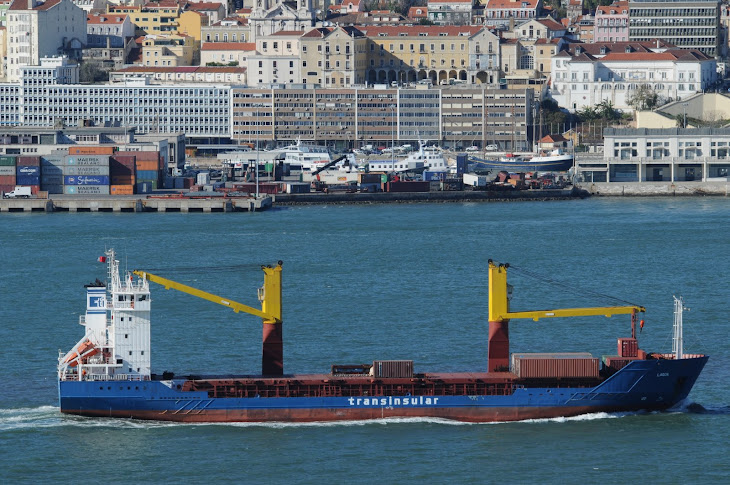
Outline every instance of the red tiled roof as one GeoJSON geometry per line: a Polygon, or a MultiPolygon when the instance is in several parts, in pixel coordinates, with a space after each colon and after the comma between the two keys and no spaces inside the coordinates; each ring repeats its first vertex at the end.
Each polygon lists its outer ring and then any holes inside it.
{"type": "Polygon", "coordinates": [[[409,25],[407,26],[363,26],[359,28],[364,34],[370,37],[376,37],[382,34],[391,37],[397,37],[402,33],[409,37],[440,37],[442,33],[449,37],[455,37],[462,33],[466,33],[470,36],[475,34],[485,27],[479,26],[451,26],[429,25],[409,25]]]}
{"type": "Polygon", "coordinates": [[[538,19],[537,21],[541,24],[548,28],[550,30],[565,30],[565,27],[563,25],[548,17],[549,18],[538,19]]]}
{"type": "Polygon", "coordinates": [[[204,42],[200,50],[207,51],[221,50],[234,51],[252,51],[256,49],[255,43],[233,42],[204,42]]]}
{"type": "Polygon", "coordinates": [[[104,24],[123,23],[128,16],[125,14],[87,14],[87,24],[104,24]]]}
{"type": "Polygon", "coordinates": [[[410,18],[426,18],[428,14],[428,8],[423,6],[415,6],[409,8],[407,15],[410,18]],[[419,15],[418,10],[422,11],[419,15]]]}
{"type": "Polygon", "coordinates": [[[210,2],[202,2],[200,3],[189,3],[187,7],[189,11],[190,10],[196,11],[207,10],[217,10],[222,7],[222,3],[210,2]]]}
{"type": "Polygon", "coordinates": [[[539,0],[522,0],[521,2],[517,2],[513,0],[488,0],[486,7],[488,9],[521,9],[523,3],[527,3],[526,8],[532,9],[536,9],[538,4],[539,0]]]}
{"type": "Polygon", "coordinates": [[[600,11],[602,15],[611,15],[611,10],[616,10],[615,14],[628,13],[628,2],[622,2],[620,1],[608,6],[597,6],[596,15],[600,11]]]}
{"type": "Polygon", "coordinates": [[[216,66],[190,66],[168,67],[133,66],[131,66],[116,71],[114,72],[127,73],[148,72],[153,73],[158,72],[162,73],[166,72],[177,73],[189,72],[200,73],[242,73],[246,71],[246,69],[242,67],[216,66]]]}
{"type": "MultiPolygon", "coordinates": [[[[47,11],[61,2],[61,0],[47,0],[46,2],[38,5],[33,8],[33,10],[40,11],[47,11]]],[[[28,0],[16,0],[9,6],[8,10],[28,10],[28,0]]]]}

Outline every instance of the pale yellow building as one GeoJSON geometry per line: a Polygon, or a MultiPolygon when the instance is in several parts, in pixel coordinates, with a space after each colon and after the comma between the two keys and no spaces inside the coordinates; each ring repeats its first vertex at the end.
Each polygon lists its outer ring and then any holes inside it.
{"type": "Polygon", "coordinates": [[[134,7],[122,5],[117,6],[113,5],[109,5],[107,9],[109,13],[120,13],[129,15],[136,28],[136,35],[154,35],[169,34],[177,32],[179,17],[183,11],[182,6],[174,0],[162,0],[158,2],[149,2],[140,7],[134,7]]]}
{"type": "Polygon", "coordinates": [[[392,83],[405,84],[429,79],[433,84],[448,84],[450,80],[467,80],[470,55],[469,38],[484,28],[480,26],[451,26],[415,25],[413,26],[364,26],[360,29],[368,37],[366,78],[368,83],[392,83]]]}
{"type": "Polygon", "coordinates": [[[194,38],[198,45],[201,41],[202,37],[201,33],[203,27],[207,27],[209,24],[209,18],[205,15],[195,11],[188,11],[181,14],[178,20],[178,25],[177,34],[184,34],[194,38]]]}
{"type": "Polygon", "coordinates": [[[335,28],[319,28],[311,30],[302,36],[300,40],[300,47],[301,71],[302,83],[309,83],[318,84],[323,87],[348,87],[354,84],[361,84],[365,82],[364,74],[367,63],[367,40],[359,29],[352,27],[339,27],[335,28]]]}
{"type": "Polygon", "coordinates": [[[195,46],[195,41],[191,36],[174,34],[164,36],[150,35],[146,36],[142,45],[142,66],[164,66],[168,67],[187,66],[191,66],[196,51],[195,46]]]}

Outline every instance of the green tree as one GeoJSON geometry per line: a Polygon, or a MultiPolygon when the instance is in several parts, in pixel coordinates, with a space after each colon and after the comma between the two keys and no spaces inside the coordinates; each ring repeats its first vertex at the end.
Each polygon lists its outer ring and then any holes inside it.
{"type": "Polygon", "coordinates": [[[80,65],[80,70],[79,74],[80,82],[85,83],[94,83],[105,82],[109,80],[109,73],[102,68],[101,64],[95,61],[87,61],[82,62],[80,65]]]}
{"type": "Polygon", "coordinates": [[[643,110],[652,109],[658,105],[658,95],[649,84],[642,84],[627,98],[627,104],[636,110],[643,110]]]}

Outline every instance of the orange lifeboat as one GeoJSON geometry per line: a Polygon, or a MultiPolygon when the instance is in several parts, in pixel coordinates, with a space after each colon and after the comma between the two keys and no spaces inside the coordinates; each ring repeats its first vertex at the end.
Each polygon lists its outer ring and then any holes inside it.
{"type": "Polygon", "coordinates": [[[78,358],[82,357],[86,358],[97,354],[99,351],[90,340],[87,339],[79,345],[76,351],[72,352],[65,358],[64,363],[71,363],[69,364],[72,368],[78,364],[78,358]]]}

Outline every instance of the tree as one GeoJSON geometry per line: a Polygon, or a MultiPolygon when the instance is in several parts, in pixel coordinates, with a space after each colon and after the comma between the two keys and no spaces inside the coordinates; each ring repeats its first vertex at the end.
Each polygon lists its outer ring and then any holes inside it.
{"type": "Polygon", "coordinates": [[[80,65],[80,73],[79,71],[80,82],[85,83],[95,83],[104,82],[109,80],[109,73],[102,68],[101,64],[95,61],[83,61],[80,65]]]}
{"type": "Polygon", "coordinates": [[[627,104],[636,110],[643,110],[652,109],[658,105],[658,95],[650,85],[646,84],[642,84],[627,98],[627,104]]]}

